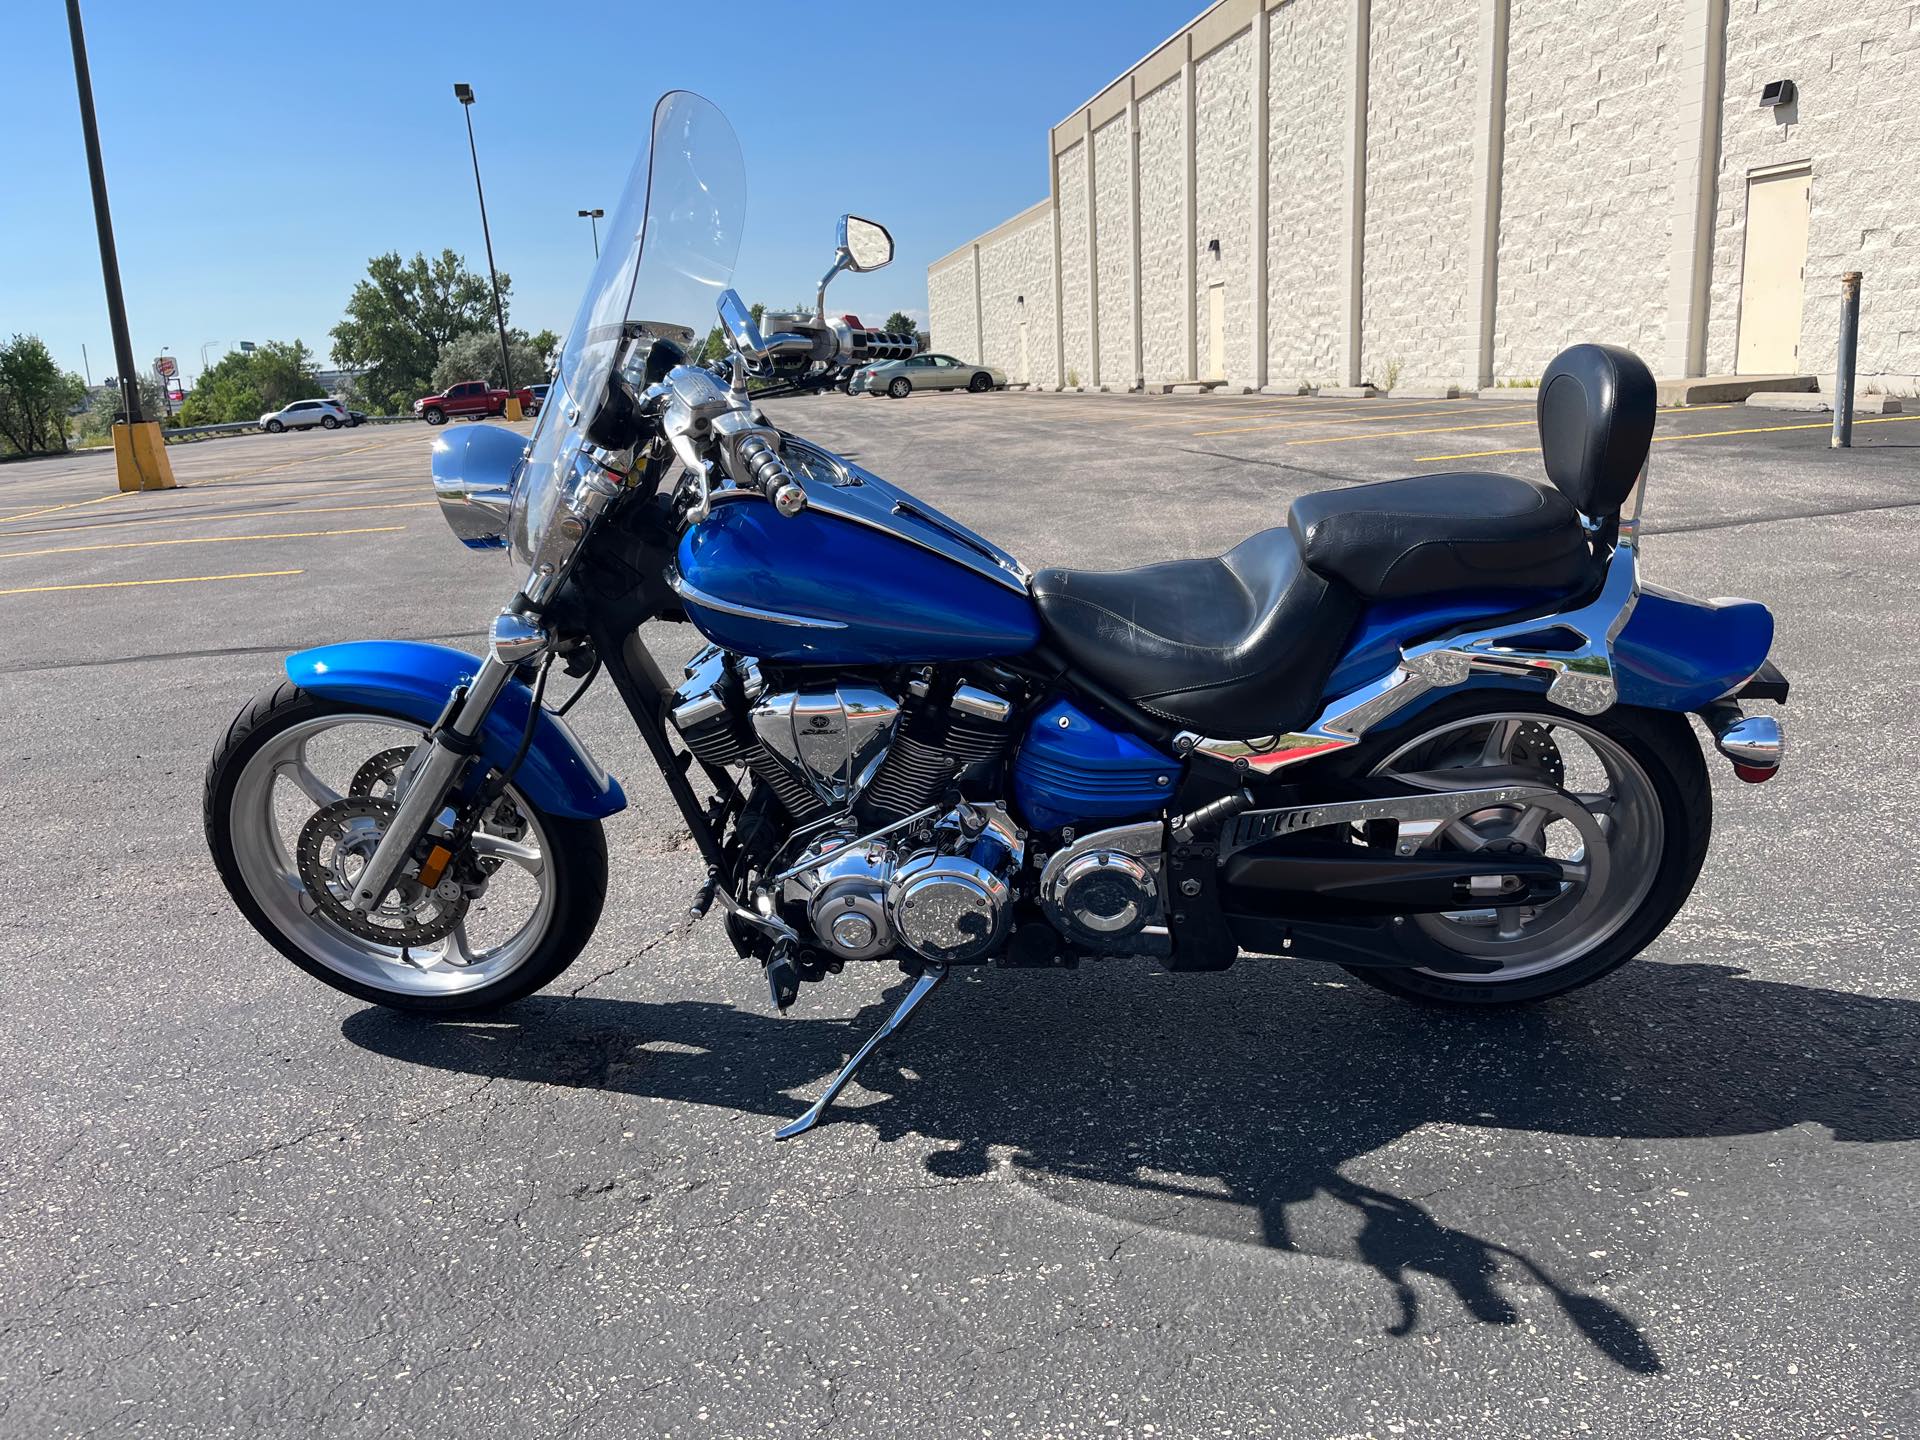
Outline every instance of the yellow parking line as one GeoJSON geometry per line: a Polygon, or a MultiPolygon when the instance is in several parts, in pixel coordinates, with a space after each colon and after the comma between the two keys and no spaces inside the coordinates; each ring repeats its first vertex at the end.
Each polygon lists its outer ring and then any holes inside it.
{"type": "Polygon", "coordinates": [[[295,576],[305,573],[303,568],[262,572],[243,572],[205,576],[37,586],[0,589],[0,596],[48,592],[181,584],[244,579],[295,576]]]}
{"type": "Polygon", "coordinates": [[[232,544],[251,541],[393,532],[403,530],[404,525],[374,526],[297,532],[284,532],[231,536],[193,537],[61,547],[15,552],[0,552],[0,559],[22,558],[110,550],[209,543],[232,544]]]}
{"type": "MultiPolygon", "coordinates": [[[[438,505],[436,500],[405,502],[392,502],[346,506],[308,507],[289,506],[281,509],[263,510],[246,510],[205,514],[163,515],[141,515],[123,520],[102,522],[78,528],[95,530],[132,525],[141,526],[218,521],[246,518],[284,518],[291,516],[337,513],[358,513],[405,508],[430,508],[438,505]]],[[[65,533],[57,530],[41,533],[65,533]]]]}
{"type": "Polygon", "coordinates": [[[83,507],[121,498],[123,494],[140,492],[117,492],[112,494],[97,497],[93,499],[66,503],[29,511],[27,513],[0,518],[0,523],[6,523],[33,518],[66,510],[83,507]]]}
{"type": "MultiPolygon", "coordinates": [[[[1378,423],[1413,418],[1426,418],[1431,416],[1498,413],[1508,407],[1481,407],[1387,413],[1372,411],[1356,412],[1352,410],[1316,413],[1308,418],[1269,422],[1231,428],[1193,431],[1196,436],[1224,435],[1332,423],[1378,423]]],[[[1424,433],[1418,431],[1400,433],[1424,433]]]]}
{"type": "MultiPolygon", "coordinates": [[[[1831,421],[1817,422],[1740,428],[1715,431],[1653,436],[1653,443],[1667,443],[1752,434],[1802,430],[1831,430],[1831,421]]],[[[1538,453],[1540,446],[1416,457],[1415,463],[1420,463],[1521,454],[1538,453]]],[[[1854,426],[1920,420],[1920,415],[1855,418],[1854,426]]]]}

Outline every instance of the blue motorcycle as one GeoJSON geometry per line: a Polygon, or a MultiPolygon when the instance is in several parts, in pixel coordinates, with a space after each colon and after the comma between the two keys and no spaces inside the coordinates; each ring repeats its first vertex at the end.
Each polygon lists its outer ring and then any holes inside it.
{"type": "Polygon", "coordinates": [[[712,104],[679,91],[660,101],[531,440],[500,427],[470,426],[435,440],[433,480],[451,527],[470,547],[507,547],[527,571],[481,654],[378,640],[305,650],[229,727],[207,775],[205,829],[219,872],[248,921],[297,966],[364,1000],[437,1015],[505,1004],[550,983],[579,954],[600,918],[609,869],[601,822],[627,800],[561,719],[578,693],[602,674],[624,700],[707,867],[692,912],[719,911],[734,947],[761,967],[775,1007],[851,962],[894,960],[912,980],[898,1008],[784,1136],[809,1129],[875,1047],[958,965],[1073,966],[1086,956],[1153,956],[1173,972],[1223,970],[1244,953],[1335,963],[1372,985],[1420,1001],[1480,1007],[1556,996],[1616,969],[1658,936],[1687,899],[1710,844],[1710,782],[1691,714],[1744,780],[1769,779],[1785,753],[1778,719],[1743,707],[1786,700],[1788,683],[1768,661],[1773,618],[1750,600],[1696,600],[1641,581],[1635,533],[1656,402],[1649,370],[1622,349],[1574,345],[1541,378],[1537,413],[1547,482],[1478,472],[1427,475],[1302,496],[1284,523],[1221,555],[1120,571],[1028,570],[1002,549],[884,479],[768,422],[762,400],[825,387],[887,342],[827,316],[828,281],[891,261],[885,227],[847,216],[815,310],[767,334],[729,288],[746,193],[738,140],[712,104]],[[690,623],[707,642],[677,679],[664,675],[639,633],[658,620],[690,623]],[[716,302],[729,353],[705,365],[691,358],[716,302]],[[570,700],[548,704],[555,667],[578,680],[570,700]]]}

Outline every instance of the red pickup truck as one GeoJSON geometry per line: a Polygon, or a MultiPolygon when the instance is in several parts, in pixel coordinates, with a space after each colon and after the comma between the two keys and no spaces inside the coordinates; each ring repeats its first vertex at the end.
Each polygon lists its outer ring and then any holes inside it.
{"type": "Polygon", "coordinates": [[[538,412],[538,401],[531,389],[520,387],[513,391],[490,387],[483,381],[465,381],[449,387],[444,394],[428,395],[414,402],[413,412],[432,425],[444,424],[448,419],[464,417],[471,419],[505,415],[509,396],[518,398],[524,415],[532,415],[538,412]]]}

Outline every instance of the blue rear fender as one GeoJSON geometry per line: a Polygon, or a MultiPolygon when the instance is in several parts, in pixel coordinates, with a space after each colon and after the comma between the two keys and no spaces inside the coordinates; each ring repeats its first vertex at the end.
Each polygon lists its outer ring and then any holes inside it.
{"type": "MultiPolygon", "coordinates": [[[[324,700],[385,710],[428,728],[438,719],[454,689],[474,678],[481,661],[453,648],[415,642],[365,641],[328,645],[290,655],[284,665],[290,681],[324,700]]],[[[561,718],[544,711],[536,720],[531,744],[513,783],[542,812],[559,817],[595,819],[623,810],[627,802],[622,788],[595,761],[561,718]]],[[[518,679],[509,681],[483,723],[480,735],[483,757],[496,768],[510,764],[525,731],[532,694],[518,679]]]]}
{"type": "MultiPolygon", "coordinates": [[[[1767,660],[1775,624],[1766,606],[1747,600],[1703,600],[1644,583],[1629,619],[1612,645],[1618,703],[1644,708],[1680,712],[1694,711],[1729,693],[1754,675],[1767,660]]],[[[1364,613],[1326,688],[1328,700],[1347,694],[1391,671],[1405,647],[1484,624],[1500,616],[1531,611],[1541,616],[1541,628],[1551,627],[1555,596],[1511,591],[1489,591],[1484,593],[1383,602],[1364,613]]],[[[1471,687],[1539,690],[1538,684],[1477,672],[1466,684],[1471,687]]],[[[1434,692],[1407,714],[1454,692],[1451,688],[1434,692]]]]}

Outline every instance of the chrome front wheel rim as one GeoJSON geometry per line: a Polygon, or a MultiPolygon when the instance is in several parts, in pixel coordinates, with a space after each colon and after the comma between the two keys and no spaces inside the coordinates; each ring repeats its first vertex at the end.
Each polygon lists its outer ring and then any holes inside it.
{"type": "Polygon", "coordinates": [[[421,740],[420,727],[390,716],[342,712],[299,722],[274,735],[247,759],[234,786],[227,816],[235,861],[248,892],[274,928],[316,964],[362,986],[408,997],[439,997],[468,993],[497,983],[520,969],[539,948],[556,919],[555,884],[547,862],[552,852],[538,814],[516,789],[507,788],[502,821],[475,834],[470,849],[491,871],[484,891],[446,937],[425,945],[389,946],[351,934],[324,914],[302,880],[296,853],[300,829],[315,813],[347,796],[372,755],[421,740]]]}
{"type": "Polygon", "coordinates": [[[1665,825],[1657,791],[1643,766],[1620,742],[1589,725],[1557,714],[1525,711],[1476,715],[1442,724],[1399,746],[1372,774],[1458,772],[1462,789],[1472,787],[1475,769],[1519,767],[1560,788],[1557,797],[1536,805],[1493,807],[1470,815],[1427,836],[1422,848],[1475,850],[1518,842],[1527,852],[1559,859],[1567,876],[1558,898],[1535,906],[1490,906],[1409,917],[1427,939],[1464,957],[1498,963],[1498,970],[1479,973],[1425,969],[1421,972],[1458,983],[1487,984],[1534,978],[1578,963],[1621,929],[1642,906],[1657,878],[1665,825]]]}

